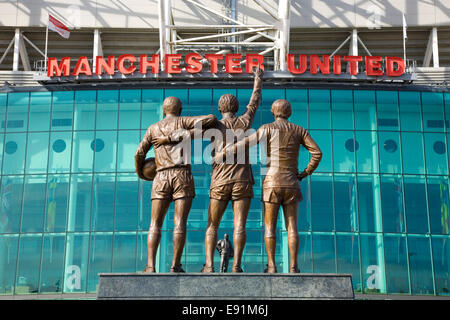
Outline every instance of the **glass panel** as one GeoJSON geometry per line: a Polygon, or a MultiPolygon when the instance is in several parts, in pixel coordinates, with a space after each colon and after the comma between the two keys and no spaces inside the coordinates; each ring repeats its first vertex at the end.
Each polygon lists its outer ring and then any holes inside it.
{"type": "Polygon", "coordinates": [[[98,130],[102,130],[107,129],[109,130],[117,128],[118,116],[118,90],[102,90],[97,92],[97,105],[96,128],[98,130]]]}
{"type": "Polygon", "coordinates": [[[357,189],[359,221],[360,231],[365,232],[382,232],[381,220],[380,191],[380,183],[378,175],[358,175],[357,189]]]}
{"type": "MultiPolygon", "coordinates": [[[[183,115],[190,116],[205,115],[213,113],[212,102],[212,89],[189,89],[189,105],[183,105],[185,106],[183,115]]],[[[167,90],[166,91],[166,97],[167,95],[167,90]]],[[[242,107],[245,108],[246,105],[242,107]]]]}
{"type": "Polygon", "coordinates": [[[17,256],[18,242],[18,235],[0,235],[0,295],[13,295],[14,287],[15,276],[17,256]]]}
{"type": "MultiPolygon", "coordinates": [[[[94,145],[90,144],[95,151],[94,159],[94,172],[114,172],[116,169],[117,135],[117,131],[97,131],[95,140],[94,145]]],[[[132,156],[133,156],[135,151],[134,151],[132,156]]]]}
{"type": "Polygon", "coordinates": [[[91,234],[90,251],[89,265],[88,274],[88,292],[96,292],[99,278],[97,273],[107,273],[112,271],[112,234],[93,233],[95,234],[91,234]]]}
{"type": "Polygon", "coordinates": [[[379,142],[380,164],[380,172],[385,173],[401,173],[401,162],[400,149],[399,134],[395,132],[379,132],[378,135],[379,142]]]}
{"type": "Polygon", "coordinates": [[[45,204],[46,179],[46,175],[35,175],[31,176],[25,176],[24,199],[22,211],[21,230],[23,232],[42,232],[43,228],[45,204]]]}
{"type": "Polygon", "coordinates": [[[381,234],[372,235],[364,234],[360,234],[361,250],[361,258],[362,278],[363,292],[368,294],[377,293],[386,293],[386,287],[385,268],[383,246],[383,238],[381,234]]]}
{"type": "MultiPolygon", "coordinates": [[[[300,186],[302,191],[303,199],[299,204],[298,226],[298,230],[303,231],[311,231],[311,196],[310,179],[306,178],[300,182],[300,186]]],[[[261,219],[258,211],[258,220],[261,219]]],[[[257,201],[253,201],[252,203],[257,201]]]]}
{"type": "Polygon", "coordinates": [[[359,230],[358,223],[357,199],[356,175],[338,175],[337,173],[334,177],[334,186],[336,227],[336,231],[350,231],[355,232],[359,230]]]}
{"type": "Polygon", "coordinates": [[[140,131],[118,131],[118,157],[117,172],[135,172],[134,155],[140,142],[140,131]]]}
{"type": "Polygon", "coordinates": [[[416,92],[400,91],[399,96],[400,106],[399,104],[400,111],[400,115],[401,129],[404,131],[422,131],[421,105],[421,101],[420,92],[416,92]]]}
{"type": "Polygon", "coordinates": [[[450,240],[450,236],[432,236],[433,260],[435,284],[436,286],[436,294],[441,295],[450,295],[449,279],[450,259],[450,246],[449,244],[450,240]]]}
{"type": "Polygon", "coordinates": [[[355,234],[336,234],[337,258],[337,272],[351,274],[353,287],[355,292],[360,293],[361,291],[360,267],[359,254],[359,241],[358,236],[355,232],[355,234]]]}
{"type": "Polygon", "coordinates": [[[428,207],[430,219],[430,224],[431,232],[435,234],[450,234],[449,223],[450,220],[449,215],[449,183],[447,177],[439,177],[427,176],[428,198],[428,207]]]}
{"type": "Polygon", "coordinates": [[[331,129],[330,100],[330,90],[309,89],[309,124],[311,129],[331,129]]]}
{"type": "Polygon", "coordinates": [[[112,268],[112,272],[136,272],[136,233],[128,233],[124,234],[114,234],[114,242],[112,268]]]}
{"type": "MultiPolygon", "coordinates": [[[[173,255],[172,232],[166,231],[161,231],[161,238],[160,245],[158,249],[157,257],[159,257],[159,268],[159,272],[162,273],[169,272],[171,266],[173,255]],[[167,248],[163,251],[162,248],[167,248]]],[[[183,251],[183,255],[181,260],[183,265],[185,261],[184,262],[185,255],[183,251]]],[[[158,264],[158,259],[156,263],[158,264]]]]}
{"type": "Polygon", "coordinates": [[[152,124],[162,119],[163,117],[163,112],[162,108],[163,100],[163,93],[164,95],[163,89],[142,89],[142,114],[141,127],[146,129],[152,124]]]}
{"type": "Polygon", "coordinates": [[[93,168],[93,162],[94,150],[93,152],[95,142],[94,137],[94,132],[92,131],[80,132],[76,131],[73,133],[72,168],[72,172],[92,172],[93,168]]]}
{"type": "Polygon", "coordinates": [[[60,234],[45,234],[43,241],[43,251],[41,265],[40,285],[39,290],[40,293],[58,293],[62,291],[63,281],[64,250],[66,237],[60,234]]]}
{"type": "MultiPolygon", "coordinates": [[[[137,237],[137,242],[136,263],[136,268],[137,272],[143,270],[148,262],[147,237],[149,237],[148,236],[147,232],[138,232],[137,237]]],[[[160,273],[159,268],[157,263],[156,270],[156,271],[160,273]]],[[[159,259],[159,254],[158,252],[156,260],[157,259],[159,259]]]]}
{"type": "Polygon", "coordinates": [[[398,100],[398,91],[376,91],[377,105],[377,118],[378,130],[399,130],[399,122],[398,115],[399,117],[398,100]]]}
{"type": "Polygon", "coordinates": [[[4,132],[6,127],[5,124],[5,119],[6,113],[7,107],[6,109],[8,96],[6,93],[0,93],[0,122],[1,124],[0,128],[0,132],[4,132]]]}
{"type": "Polygon", "coordinates": [[[354,128],[353,121],[353,90],[331,90],[332,98],[331,96],[332,106],[332,123],[333,129],[351,130],[354,128]]]}
{"type": "MultiPolygon", "coordinates": [[[[244,249],[242,260],[242,267],[245,272],[263,272],[265,265],[263,267],[263,254],[265,254],[265,248],[264,243],[263,232],[253,231],[247,233],[247,240],[246,245],[244,249]]],[[[220,259],[218,255],[215,255],[215,264],[216,270],[220,270],[220,259]]],[[[311,254],[310,256],[309,262],[311,262],[311,254]]]]}
{"type": "Polygon", "coordinates": [[[38,293],[38,285],[40,260],[41,256],[42,234],[30,234],[28,235],[21,235],[20,239],[18,260],[17,269],[15,289],[15,294],[23,294],[38,293]]]}
{"type": "Polygon", "coordinates": [[[141,89],[135,90],[120,90],[120,95],[119,118],[119,129],[139,129],[140,124],[141,104],[141,89]]]}
{"type": "Polygon", "coordinates": [[[30,103],[29,126],[28,131],[49,131],[50,125],[50,113],[52,101],[52,96],[51,92],[30,92],[30,103]]]}
{"type": "Polygon", "coordinates": [[[60,92],[53,92],[53,102],[52,111],[51,128],[55,131],[59,131],[72,130],[74,101],[74,91],[62,91],[60,92]]]}
{"type": "Polygon", "coordinates": [[[334,229],[333,206],[332,175],[322,175],[316,174],[311,176],[311,201],[312,223],[312,231],[330,231],[334,229]]]}
{"type": "Polygon", "coordinates": [[[422,133],[417,133],[401,132],[402,148],[403,172],[407,174],[425,174],[425,166],[423,148],[423,140],[422,133]]]}
{"type": "Polygon", "coordinates": [[[74,126],[74,130],[93,130],[95,125],[95,114],[97,95],[97,91],[82,90],[75,92],[75,103],[74,126]]]}
{"type": "Polygon", "coordinates": [[[24,170],[25,158],[26,133],[15,133],[11,134],[6,134],[5,137],[4,153],[3,170],[3,174],[23,174],[24,170]]]}
{"type": "Polygon", "coordinates": [[[88,231],[90,227],[91,198],[92,182],[92,175],[86,174],[72,174],[70,182],[70,190],[69,205],[68,222],[67,231],[88,231]]]}
{"type": "Polygon", "coordinates": [[[2,177],[1,194],[1,207],[0,216],[1,226],[0,233],[16,233],[19,231],[22,203],[23,181],[23,176],[14,176],[6,177],[2,177]]]}
{"type": "Polygon", "coordinates": [[[65,256],[64,275],[64,293],[79,292],[86,292],[88,260],[89,242],[89,234],[69,233],[67,237],[65,256]]]}
{"type": "Polygon", "coordinates": [[[309,128],[308,121],[308,89],[286,89],[286,98],[291,104],[292,110],[292,114],[289,120],[294,123],[307,129],[309,128]]]}
{"type": "Polygon", "coordinates": [[[6,127],[4,122],[2,124],[2,128],[6,128],[7,132],[27,131],[28,122],[29,92],[18,92],[16,93],[8,93],[8,103],[6,121],[6,127]]]}
{"type": "Polygon", "coordinates": [[[117,178],[116,187],[115,210],[115,223],[114,230],[125,230],[129,231],[136,230],[137,226],[138,200],[138,176],[133,172],[132,174],[118,174],[117,178]]]}
{"type": "Polygon", "coordinates": [[[50,139],[50,144],[49,167],[49,172],[56,173],[69,172],[70,168],[71,155],[72,133],[70,132],[52,132],[50,139]]]}
{"type": "Polygon", "coordinates": [[[406,235],[385,235],[384,238],[385,255],[386,267],[387,289],[387,293],[394,293],[409,294],[410,292],[408,274],[408,270],[406,246],[406,235]]]}
{"type": "MultiPolygon", "coordinates": [[[[148,182],[141,179],[139,179],[138,208],[139,211],[138,216],[138,230],[148,230],[150,225],[151,209],[151,199],[150,201],[151,196],[152,182],[148,182]]],[[[196,181],[197,177],[194,177],[194,182],[196,181]]],[[[198,201],[198,195],[195,200],[198,201]]],[[[197,194],[199,189],[196,189],[197,194]]]]}
{"type": "Polygon", "coordinates": [[[449,128],[449,123],[444,121],[444,106],[443,93],[433,92],[422,92],[422,105],[423,115],[424,131],[431,132],[444,132],[444,128],[449,128]]]}
{"type": "MultiPolygon", "coordinates": [[[[187,240],[185,246],[184,256],[183,257],[186,262],[186,272],[200,272],[205,262],[205,248],[204,244],[205,240],[205,231],[203,230],[201,231],[193,231],[187,233],[187,240]]],[[[218,239],[223,239],[222,229],[218,234],[218,239]]],[[[230,272],[232,263],[229,263],[228,268],[228,272],[230,272]]],[[[218,267],[219,268],[215,268],[216,272],[220,271],[220,261],[218,267]]],[[[232,230],[228,235],[232,238],[232,230]]],[[[215,256],[220,257],[216,254],[215,256]]]]}
{"type": "Polygon", "coordinates": [[[46,212],[45,231],[48,232],[63,232],[66,230],[67,216],[68,205],[69,187],[69,175],[48,175],[47,194],[46,212]]]}
{"type": "Polygon", "coordinates": [[[25,170],[27,174],[40,173],[47,173],[48,149],[49,137],[49,133],[28,133],[28,139],[26,161],[26,165],[25,170]]]}
{"type": "MultiPolygon", "coordinates": [[[[278,99],[285,99],[285,89],[263,89],[261,102],[259,110],[261,110],[261,123],[259,120],[259,113],[255,118],[255,122],[254,120],[253,128],[257,129],[264,123],[270,123],[274,121],[273,116],[271,112],[271,108],[274,101],[278,99]]],[[[246,103],[248,105],[248,99],[246,103]]]]}
{"type": "Polygon", "coordinates": [[[354,98],[355,126],[356,130],[377,130],[376,111],[375,91],[361,90],[354,90],[354,98]]]}
{"type": "MultiPolygon", "coordinates": [[[[449,122],[450,122],[450,93],[444,93],[444,97],[445,111],[445,115],[446,123],[449,122]]],[[[446,131],[449,132],[450,130],[450,128],[446,127],[446,131]]]]}
{"type": "Polygon", "coordinates": [[[312,273],[313,271],[312,261],[313,261],[312,257],[311,238],[311,234],[309,233],[300,233],[299,236],[299,241],[298,260],[298,264],[299,268],[302,273],[312,273]]]}
{"type": "Polygon", "coordinates": [[[404,179],[405,206],[407,222],[407,227],[408,233],[427,233],[428,231],[427,202],[426,204],[426,186],[424,177],[416,176],[405,176],[404,179]]]}
{"type": "Polygon", "coordinates": [[[425,146],[426,162],[427,170],[427,174],[448,174],[447,156],[446,143],[445,135],[437,133],[424,133],[425,146]]]}
{"type": "Polygon", "coordinates": [[[358,145],[356,149],[357,172],[364,172],[368,173],[375,172],[379,172],[379,162],[378,149],[377,132],[374,131],[370,132],[360,131],[356,131],[356,141],[355,146],[358,145]]]}
{"type": "Polygon", "coordinates": [[[401,177],[391,176],[387,176],[383,175],[381,178],[381,199],[383,219],[383,228],[384,232],[405,232],[405,221],[403,207],[403,193],[402,182],[401,177]]]}
{"type": "Polygon", "coordinates": [[[93,214],[91,230],[98,231],[110,231],[113,229],[114,215],[115,182],[115,174],[94,174],[94,182],[93,199],[92,210],[93,214]]]}
{"type": "Polygon", "coordinates": [[[430,249],[430,237],[408,235],[408,250],[411,279],[411,286],[412,294],[422,295],[427,294],[434,294],[430,249]]]}
{"type": "Polygon", "coordinates": [[[323,234],[313,233],[313,255],[314,273],[336,273],[335,249],[334,236],[330,234],[323,234]]]}
{"type": "Polygon", "coordinates": [[[311,130],[310,133],[311,136],[315,141],[321,150],[323,154],[321,161],[315,172],[332,172],[332,163],[331,140],[331,131],[323,131],[311,130]]]}
{"type": "Polygon", "coordinates": [[[355,141],[353,131],[333,131],[333,148],[334,170],[336,172],[355,172],[355,153],[359,148],[359,143],[355,141]]]}

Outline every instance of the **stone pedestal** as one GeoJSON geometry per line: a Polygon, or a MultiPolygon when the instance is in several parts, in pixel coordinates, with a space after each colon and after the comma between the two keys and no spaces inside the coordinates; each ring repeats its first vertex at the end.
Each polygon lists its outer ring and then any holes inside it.
{"type": "Polygon", "coordinates": [[[273,300],[296,299],[354,299],[354,294],[350,274],[275,274],[253,273],[213,273],[209,274],[197,273],[155,273],[151,274],[133,273],[100,273],[97,299],[125,299],[204,300],[208,299],[233,300],[273,300]]]}

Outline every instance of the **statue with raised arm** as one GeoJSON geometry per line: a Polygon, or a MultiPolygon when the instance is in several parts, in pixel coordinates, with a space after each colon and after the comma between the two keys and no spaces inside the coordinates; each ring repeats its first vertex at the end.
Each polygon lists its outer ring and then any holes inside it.
{"type": "Polygon", "coordinates": [[[299,203],[302,199],[299,181],[313,173],[321,161],[322,155],[320,148],[305,129],[288,121],[292,111],[290,103],[286,100],[278,99],[272,105],[272,111],[275,121],[261,126],[255,133],[216,155],[214,161],[222,162],[231,155],[235,154],[242,144],[250,147],[262,142],[265,146],[268,158],[265,178],[263,182],[262,196],[265,231],[264,238],[268,261],[266,272],[273,273],[277,272],[275,261],[276,233],[276,225],[279,210],[282,206],[288,237],[288,243],[290,259],[289,268],[289,273],[296,273],[300,272],[297,261],[297,256],[299,245],[299,240],[297,226],[299,203]],[[310,152],[311,158],[307,166],[302,172],[298,174],[298,161],[299,151],[301,144],[310,152]]]}
{"type": "Polygon", "coordinates": [[[224,234],[224,239],[218,241],[216,247],[216,248],[220,255],[221,259],[220,268],[220,272],[225,273],[226,273],[228,269],[229,259],[234,257],[234,250],[232,245],[230,241],[229,242],[228,234],[224,234]]]}
{"type": "Polygon", "coordinates": [[[148,250],[148,262],[143,272],[148,273],[156,272],[155,267],[155,259],[161,236],[161,227],[170,204],[173,200],[175,211],[174,216],[173,243],[173,259],[170,272],[184,272],[180,263],[186,239],[186,229],[187,219],[195,193],[194,183],[191,171],[190,158],[180,149],[180,145],[158,143],[163,139],[171,134],[177,133],[181,136],[187,131],[199,126],[205,129],[216,125],[217,120],[214,115],[191,117],[181,117],[182,103],[177,97],[169,97],[164,100],[163,105],[164,118],[148,128],[135,154],[135,165],[138,176],[142,179],[149,180],[148,176],[144,175],[144,168],[147,164],[146,155],[152,145],[154,146],[156,173],[153,180],[151,195],[151,221],[147,240],[148,250]]]}

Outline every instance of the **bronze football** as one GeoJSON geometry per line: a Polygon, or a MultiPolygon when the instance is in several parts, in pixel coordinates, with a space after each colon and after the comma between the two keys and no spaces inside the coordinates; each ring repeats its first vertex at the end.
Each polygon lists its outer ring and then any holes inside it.
{"type": "Polygon", "coordinates": [[[156,174],[156,165],[155,158],[151,157],[153,158],[149,158],[145,159],[143,168],[142,172],[144,177],[149,181],[153,181],[154,178],[156,174]]]}

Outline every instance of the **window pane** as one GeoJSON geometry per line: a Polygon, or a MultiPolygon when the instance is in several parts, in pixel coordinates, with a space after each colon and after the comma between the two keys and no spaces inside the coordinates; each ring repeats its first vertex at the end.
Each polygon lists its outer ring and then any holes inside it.
{"type": "Polygon", "coordinates": [[[25,170],[27,174],[40,173],[47,173],[48,149],[49,137],[49,133],[28,133],[27,153],[26,158],[26,166],[25,170]]]}
{"type": "Polygon", "coordinates": [[[72,174],[70,182],[70,190],[69,207],[68,224],[67,231],[88,231],[90,226],[91,199],[92,181],[92,175],[86,174],[72,174]]]}
{"type": "Polygon", "coordinates": [[[450,234],[449,223],[450,220],[449,215],[449,183],[447,177],[439,177],[427,176],[428,198],[428,207],[430,219],[430,224],[431,232],[435,234],[450,234]]]}
{"type": "Polygon", "coordinates": [[[316,174],[311,176],[311,201],[312,223],[312,231],[330,231],[334,229],[333,206],[332,175],[322,175],[316,174]]]}
{"type": "Polygon", "coordinates": [[[377,122],[379,130],[399,130],[399,126],[398,111],[399,113],[398,104],[398,91],[376,91],[377,105],[377,122]]]}
{"type": "Polygon", "coordinates": [[[358,231],[358,215],[356,198],[357,200],[356,175],[340,175],[336,174],[334,177],[335,203],[336,227],[336,231],[350,231],[354,232],[358,231]]]}
{"type": "Polygon", "coordinates": [[[3,169],[3,174],[24,174],[25,155],[26,133],[13,133],[11,134],[5,134],[4,154],[3,169]]]}
{"type": "Polygon", "coordinates": [[[141,90],[139,89],[137,90],[120,90],[120,95],[119,118],[119,129],[139,129],[140,124],[141,102],[141,90]]]}
{"type": "Polygon", "coordinates": [[[94,174],[94,183],[93,198],[92,211],[93,213],[91,230],[96,231],[110,231],[113,229],[114,215],[114,207],[115,185],[115,174],[94,174]]]}
{"type": "Polygon", "coordinates": [[[362,277],[363,293],[386,293],[386,286],[385,269],[383,246],[383,238],[381,234],[372,235],[364,234],[360,234],[361,248],[361,257],[362,277]]]}
{"type": "Polygon", "coordinates": [[[395,132],[379,132],[378,135],[379,142],[380,164],[380,172],[385,173],[401,173],[401,162],[400,149],[399,134],[395,132]]]}
{"type": "Polygon", "coordinates": [[[397,293],[408,294],[410,293],[406,252],[406,235],[385,235],[384,239],[387,285],[387,293],[397,293]]]}
{"type": "Polygon", "coordinates": [[[403,207],[403,190],[401,177],[391,176],[387,176],[383,175],[381,178],[381,200],[382,206],[383,224],[383,228],[384,232],[405,232],[405,221],[403,207]]]}
{"type": "Polygon", "coordinates": [[[95,111],[96,107],[97,91],[81,90],[83,91],[75,91],[75,104],[74,111],[75,109],[74,120],[74,130],[93,130],[95,125],[95,111]]]}
{"type": "Polygon", "coordinates": [[[290,102],[292,110],[292,114],[289,120],[293,123],[303,127],[307,130],[309,128],[308,121],[308,89],[286,89],[286,99],[290,102]]]}
{"type": "Polygon", "coordinates": [[[366,132],[368,131],[355,131],[356,139],[355,146],[358,145],[356,149],[357,172],[364,172],[368,173],[375,172],[379,172],[379,161],[378,150],[377,131],[366,132]]]}
{"type": "Polygon", "coordinates": [[[411,286],[412,294],[422,295],[427,294],[434,294],[430,249],[430,240],[429,236],[416,236],[408,235],[408,251],[411,276],[411,286]]]}
{"type": "Polygon", "coordinates": [[[142,89],[142,113],[141,128],[147,129],[153,123],[157,122],[163,118],[163,112],[162,108],[163,100],[163,93],[164,95],[163,89],[142,89]]]}
{"type": "Polygon", "coordinates": [[[332,163],[331,140],[331,131],[324,131],[310,130],[310,134],[320,148],[323,154],[321,161],[315,172],[332,172],[332,163]]]}
{"type": "Polygon", "coordinates": [[[422,131],[421,105],[421,101],[420,92],[416,92],[400,91],[399,93],[400,107],[400,113],[401,129],[404,131],[422,131]]]}
{"type": "MultiPolygon", "coordinates": [[[[311,231],[311,193],[310,182],[309,184],[310,179],[306,178],[301,181],[300,185],[303,197],[303,200],[299,203],[298,226],[298,230],[303,231],[311,231]]],[[[258,220],[261,219],[258,212],[258,220]]],[[[256,201],[252,201],[252,203],[254,202],[256,201]]]]}
{"type": "Polygon", "coordinates": [[[335,253],[334,236],[327,234],[319,234],[315,233],[317,234],[313,234],[313,253],[314,273],[336,273],[335,253]]]}
{"type": "Polygon", "coordinates": [[[365,232],[382,232],[380,197],[380,181],[378,175],[358,175],[358,183],[357,185],[359,220],[360,231],[365,232]]]}
{"type": "Polygon", "coordinates": [[[46,232],[63,232],[66,230],[67,214],[68,207],[69,185],[69,175],[48,175],[47,192],[46,214],[45,229],[46,232]]]}
{"type": "MultiPolygon", "coordinates": [[[[148,182],[141,179],[139,179],[139,190],[138,197],[139,195],[138,201],[139,205],[138,206],[139,213],[138,214],[138,230],[148,230],[150,225],[151,207],[151,202],[150,200],[151,196],[152,182],[148,182]]],[[[195,202],[199,201],[198,200],[198,196],[196,196],[195,202]]],[[[198,179],[194,176],[194,182],[198,179]]],[[[198,192],[197,188],[195,192],[198,192]]]]}
{"type": "Polygon", "coordinates": [[[24,196],[25,201],[23,202],[21,228],[21,232],[43,232],[43,224],[45,205],[46,175],[34,175],[25,177],[24,196]]]}
{"type": "Polygon", "coordinates": [[[102,90],[97,92],[97,105],[96,128],[98,130],[109,129],[109,130],[117,128],[118,116],[118,90],[102,90]]]}
{"type": "Polygon", "coordinates": [[[353,125],[353,90],[331,90],[332,98],[332,124],[334,129],[352,130],[354,126],[353,125]]]}
{"type": "Polygon", "coordinates": [[[433,132],[444,132],[444,127],[449,128],[449,123],[444,121],[444,108],[443,104],[444,102],[443,97],[443,93],[433,92],[422,92],[422,107],[423,113],[424,131],[433,132]]]}
{"type": "Polygon", "coordinates": [[[116,187],[115,216],[115,230],[125,230],[129,231],[136,230],[137,224],[137,216],[138,210],[137,206],[138,202],[138,178],[136,174],[132,173],[133,174],[118,174],[117,178],[116,187]]]}
{"type": "Polygon", "coordinates": [[[426,204],[426,191],[425,178],[418,176],[405,176],[404,179],[405,206],[407,222],[407,227],[408,233],[427,233],[428,231],[427,202],[426,204]]]}
{"type": "Polygon", "coordinates": [[[3,223],[2,229],[0,233],[15,233],[19,232],[22,203],[23,180],[23,176],[3,176],[1,183],[1,207],[2,209],[0,214],[1,220],[3,223]]]}
{"type": "Polygon", "coordinates": [[[57,234],[45,234],[43,241],[43,251],[41,265],[40,285],[39,292],[42,293],[58,293],[62,292],[63,280],[64,247],[66,239],[65,235],[57,234]]]}
{"type": "Polygon", "coordinates": [[[67,237],[65,254],[64,277],[64,293],[77,292],[86,292],[88,260],[89,242],[89,234],[75,233],[68,233],[67,237]]]}
{"type": "Polygon", "coordinates": [[[361,90],[354,90],[354,100],[355,120],[355,124],[356,130],[377,130],[376,112],[375,91],[361,90]]]}
{"type": "Polygon", "coordinates": [[[448,174],[447,157],[446,143],[445,134],[435,133],[424,133],[426,161],[427,171],[428,174],[448,174]]]}
{"type": "Polygon", "coordinates": [[[14,290],[14,286],[16,267],[18,244],[18,235],[11,235],[1,234],[0,239],[0,295],[13,295],[14,290]]]}
{"type": "Polygon", "coordinates": [[[140,142],[139,130],[133,131],[118,131],[118,157],[117,172],[135,172],[134,155],[140,142]]]}
{"type": "Polygon", "coordinates": [[[299,235],[299,239],[298,262],[298,266],[301,272],[304,273],[312,273],[313,269],[312,268],[312,257],[311,238],[311,234],[309,233],[300,233],[299,235]]]}
{"type": "MultiPolygon", "coordinates": [[[[256,115],[255,120],[253,124],[253,128],[257,129],[264,123],[269,123],[275,121],[271,112],[271,107],[274,101],[278,99],[285,99],[285,89],[263,89],[262,92],[262,97],[259,109],[261,113],[256,115]],[[260,116],[262,121],[260,123],[260,116]]],[[[247,105],[250,98],[251,92],[249,92],[248,101],[244,104],[247,105]]]]}
{"type": "Polygon", "coordinates": [[[0,124],[1,124],[0,128],[0,132],[4,132],[6,127],[5,122],[6,110],[8,95],[5,93],[0,93],[0,124]]]}
{"type": "MultiPolygon", "coordinates": [[[[205,233],[202,229],[202,231],[193,231],[187,233],[187,239],[184,252],[186,261],[186,272],[199,272],[202,268],[205,258],[205,250],[204,245],[205,237],[205,233]]],[[[218,240],[223,239],[222,229],[218,235],[218,240]]],[[[228,272],[231,271],[231,263],[228,267],[228,272]]],[[[215,270],[220,271],[220,265],[219,265],[215,270]]],[[[227,233],[231,236],[232,233],[227,233]]]]}
{"type": "Polygon", "coordinates": [[[52,111],[51,128],[55,131],[72,130],[74,101],[74,91],[63,91],[59,92],[53,92],[53,100],[52,111]]]}
{"type": "Polygon", "coordinates": [[[425,174],[425,168],[423,148],[423,140],[422,133],[418,133],[402,132],[401,136],[402,142],[402,148],[403,172],[407,174],[425,174]]]}
{"type": "Polygon", "coordinates": [[[116,170],[117,131],[97,131],[94,146],[95,153],[94,158],[94,172],[112,172],[116,170]]]}
{"type": "Polygon", "coordinates": [[[72,168],[72,172],[92,172],[93,168],[94,144],[95,144],[94,135],[94,131],[86,131],[82,132],[76,131],[73,133],[72,168]]]}
{"type": "Polygon", "coordinates": [[[432,236],[433,260],[434,272],[435,276],[436,294],[441,295],[450,295],[449,284],[450,253],[450,247],[448,243],[450,242],[450,236],[432,236]]]}
{"type": "Polygon", "coordinates": [[[30,103],[29,126],[29,131],[48,131],[50,127],[50,113],[52,101],[52,97],[51,92],[31,92],[30,97],[30,103]]]}
{"type": "Polygon", "coordinates": [[[50,173],[56,173],[69,172],[70,168],[72,138],[72,132],[52,132],[50,139],[49,170],[50,173]]]}
{"type": "Polygon", "coordinates": [[[98,273],[106,273],[111,272],[112,268],[112,234],[100,234],[93,233],[91,235],[90,250],[90,254],[88,276],[88,292],[93,292],[97,291],[98,279],[98,273]]]}
{"type": "Polygon", "coordinates": [[[334,170],[336,172],[355,172],[355,151],[357,151],[359,147],[359,143],[355,142],[353,131],[333,131],[333,148],[334,170]]]}
{"type": "Polygon", "coordinates": [[[6,121],[7,119],[6,126],[2,125],[2,127],[6,128],[7,132],[27,131],[28,122],[29,92],[18,92],[16,93],[8,93],[8,103],[6,121]]]}
{"type": "Polygon", "coordinates": [[[358,236],[355,232],[355,234],[336,234],[337,258],[337,273],[346,273],[352,275],[352,281],[353,287],[356,292],[361,292],[360,266],[359,255],[359,241],[358,236]]]}
{"type": "Polygon", "coordinates": [[[21,235],[20,239],[18,260],[15,289],[15,294],[23,294],[38,293],[38,285],[39,273],[42,239],[42,234],[31,234],[29,235],[21,235]]]}
{"type": "Polygon", "coordinates": [[[309,124],[311,129],[331,129],[330,102],[330,90],[309,89],[309,124]]]}
{"type": "Polygon", "coordinates": [[[128,233],[124,234],[114,234],[114,244],[113,253],[114,251],[113,259],[112,272],[136,272],[136,233],[128,233]]]}

